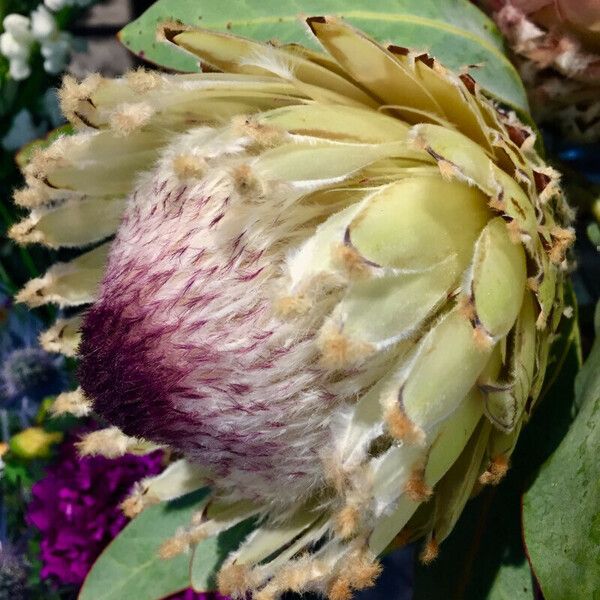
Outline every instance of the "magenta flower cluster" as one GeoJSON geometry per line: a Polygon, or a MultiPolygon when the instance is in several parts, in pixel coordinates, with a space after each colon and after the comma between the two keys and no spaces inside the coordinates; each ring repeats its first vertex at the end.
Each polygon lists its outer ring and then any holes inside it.
{"type": "Polygon", "coordinates": [[[179,593],[169,597],[167,600],[229,600],[229,598],[218,593],[219,592],[203,593],[197,593],[190,589],[179,593]]]}
{"type": "Polygon", "coordinates": [[[80,585],[97,557],[128,521],[118,506],[129,492],[135,482],[146,476],[161,472],[162,451],[158,451],[146,456],[126,455],[116,459],[108,459],[100,456],[79,457],[75,445],[76,438],[72,438],[61,446],[57,460],[47,470],[45,477],[33,486],[32,497],[27,514],[28,523],[39,530],[41,537],[41,577],[62,584],[80,585]]]}
{"type": "MultiPolygon", "coordinates": [[[[145,456],[127,455],[114,459],[97,456],[80,457],[75,446],[77,436],[73,436],[61,445],[58,458],[46,472],[46,476],[33,486],[32,497],[27,514],[27,522],[41,532],[41,577],[59,584],[81,585],[96,559],[103,550],[128,522],[119,507],[135,483],[144,477],[159,473],[162,468],[162,452],[158,451],[145,456]]],[[[170,596],[167,600],[229,600],[218,593],[197,593],[189,589],[170,596]]]]}

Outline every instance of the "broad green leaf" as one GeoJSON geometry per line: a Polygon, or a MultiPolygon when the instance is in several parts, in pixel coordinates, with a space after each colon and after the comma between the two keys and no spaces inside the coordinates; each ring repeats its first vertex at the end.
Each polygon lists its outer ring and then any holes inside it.
{"type": "Polygon", "coordinates": [[[208,494],[206,489],[185,496],[178,500],[149,507],[131,522],[104,551],[95,563],[84,583],[79,596],[79,600],[123,600],[128,598],[138,600],[158,600],[190,586],[189,571],[189,555],[183,555],[167,560],[161,559],[158,553],[160,546],[176,532],[178,528],[189,525],[193,513],[197,511],[208,494]]]}
{"type": "MultiPolygon", "coordinates": [[[[579,412],[568,433],[556,451],[544,465],[535,481],[524,497],[523,510],[525,540],[530,558],[546,600],[577,600],[585,598],[596,600],[600,599],[600,464],[597,453],[600,446],[600,339],[597,338],[590,354],[576,381],[575,390],[579,412]]],[[[596,313],[597,336],[600,331],[600,304],[596,313]]]]}
{"type": "Polygon", "coordinates": [[[315,42],[308,37],[299,16],[338,15],[381,42],[390,43],[430,53],[452,70],[459,71],[471,66],[470,73],[485,89],[501,101],[524,112],[528,112],[526,95],[517,72],[503,53],[502,39],[494,24],[467,0],[325,0],[236,0],[226,3],[203,0],[160,0],[120,32],[121,42],[138,56],[163,67],[186,72],[198,71],[198,67],[194,59],[156,40],[156,27],[160,22],[177,20],[192,26],[229,32],[258,40],[302,43],[317,48],[315,42]]]}
{"type": "Polygon", "coordinates": [[[479,497],[470,501],[448,539],[441,544],[439,557],[429,566],[417,565],[414,595],[414,600],[534,600],[531,573],[522,546],[519,523],[521,481],[519,474],[512,471],[498,488],[484,490],[479,497]]]}
{"type": "MultiPolygon", "coordinates": [[[[543,394],[531,420],[525,427],[511,460],[511,470],[498,487],[486,489],[476,498],[470,501],[449,538],[441,544],[439,557],[432,565],[417,567],[414,600],[534,600],[531,572],[522,543],[521,518],[521,500],[529,482],[539,468],[557,448],[564,437],[572,420],[574,403],[573,385],[581,361],[576,309],[574,316],[561,322],[557,339],[552,348],[543,394]]],[[[576,305],[572,289],[566,285],[565,294],[566,305],[576,305]]],[[[548,524],[546,519],[539,524],[543,527],[548,524]]]]}
{"type": "Polygon", "coordinates": [[[524,555],[520,555],[518,561],[504,563],[494,579],[486,600],[533,600],[534,596],[534,585],[530,567],[524,555]]]}
{"type": "Polygon", "coordinates": [[[216,585],[215,578],[221,566],[229,553],[237,548],[243,539],[254,529],[256,519],[248,519],[214,537],[206,539],[195,547],[191,564],[191,584],[195,591],[209,591],[214,590],[216,585]]]}

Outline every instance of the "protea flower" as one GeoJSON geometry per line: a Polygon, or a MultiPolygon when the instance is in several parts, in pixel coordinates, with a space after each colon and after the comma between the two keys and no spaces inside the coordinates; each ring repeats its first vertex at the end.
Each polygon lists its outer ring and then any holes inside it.
{"type": "MultiPolygon", "coordinates": [[[[212,502],[162,550],[165,558],[253,516],[258,527],[226,561],[218,577],[221,592],[240,598],[250,589],[256,600],[274,598],[285,589],[318,591],[339,600],[372,583],[379,571],[376,557],[392,543],[425,535],[424,561],[432,560],[475,487],[502,479],[521,428],[536,402],[545,371],[550,339],[562,314],[562,282],[572,231],[556,173],[536,155],[533,132],[487,98],[470,76],[450,74],[435,58],[397,46],[383,47],[338,19],[313,16],[306,23],[328,54],[320,54],[296,45],[276,47],[228,35],[171,24],[162,27],[162,37],[207,63],[214,72],[190,75],[137,71],[115,81],[92,76],[78,84],[66,78],[61,95],[64,112],[81,131],[41,151],[26,168],[28,187],[16,194],[16,201],[32,209],[30,217],[13,230],[14,237],[56,247],[89,245],[116,236],[28,284],[18,297],[34,307],[49,302],[72,307],[94,303],[84,315],[79,350],[83,404],[71,395],[65,405],[85,413],[89,405],[115,426],[86,439],[83,450],[119,453],[148,442],[169,447],[184,455],[157,479],[144,481],[124,506],[128,514],[205,484],[213,488],[212,502]]],[[[44,338],[46,344],[73,352],[80,319],[59,322],[44,338]]]]}
{"type": "Polygon", "coordinates": [[[481,0],[481,4],[491,13],[515,54],[517,64],[530,93],[532,104],[538,118],[560,124],[569,137],[584,141],[591,141],[600,139],[600,31],[600,3],[596,0],[481,0]]]}

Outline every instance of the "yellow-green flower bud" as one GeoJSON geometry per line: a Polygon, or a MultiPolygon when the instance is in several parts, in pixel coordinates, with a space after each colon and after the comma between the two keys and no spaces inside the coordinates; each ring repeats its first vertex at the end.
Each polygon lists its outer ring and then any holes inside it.
{"type": "Polygon", "coordinates": [[[11,437],[9,441],[9,449],[18,457],[27,459],[44,458],[49,456],[53,445],[61,441],[63,436],[61,432],[48,432],[40,427],[30,427],[11,437]]]}

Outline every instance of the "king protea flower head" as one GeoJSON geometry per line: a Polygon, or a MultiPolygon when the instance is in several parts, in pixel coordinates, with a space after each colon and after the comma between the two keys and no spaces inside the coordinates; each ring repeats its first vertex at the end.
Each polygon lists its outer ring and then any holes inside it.
{"type": "Polygon", "coordinates": [[[586,141],[598,140],[600,135],[600,2],[596,0],[481,0],[481,4],[491,13],[515,54],[515,59],[528,90],[537,118],[558,122],[569,136],[586,141]]]}
{"type": "MultiPolygon", "coordinates": [[[[455,76],[431,57],[396,46],[384,48],[340,20],[316,16],[306,21],[327,55],[295,45],[276,47],[224,34],[164,25],[163,38],[198,57],[216,72],[186,76],[137,71],[119,79],[66,80],[61,95],[64,112],[81,131],[42,150],[26,168],[28,187],[15,195],[18,203],[31,207],[31,216],[12,231],[17,240],[76,247],[115,237],[28,284],[19,297],[32,305],[90,306],[81,324],[80,377],[85,401],[71,395],[60,405],[84,414],[92,401],[94,410],[115,426],[89,437],[82,449],[117,453],[154,444],[168,446],[185,456],[157,479],[142,482],[123,507],[133,515],[149,502],[172,498],[201,485],[211,485],[214,500],[162,550],[167,557],[255,515],[260,525],[228,558],[219,576],[220,591],[238,597],[250,589],[257,600],[273,598],[286,589],[320,591],[339,600],[372,583],[379,570],[375,559],[391,542],[426,535],[424,561],[434,558],[438,544],[449,534],[474,487],[502,479],[520,430],[532,411],[544,376],[550,339],[562,315],[562,283],[572,232],[557,174],[536,155],[533,132],[484,96],[470,75],[455,76]]],[[[74,352],[80,317],[58,323],[43,337],[46,345],[74,352]]]]}

